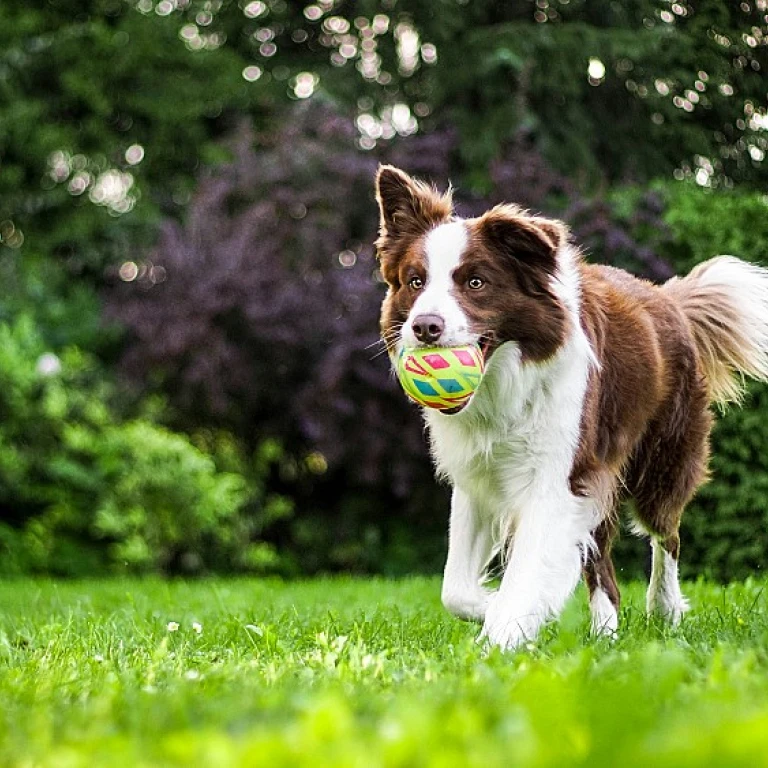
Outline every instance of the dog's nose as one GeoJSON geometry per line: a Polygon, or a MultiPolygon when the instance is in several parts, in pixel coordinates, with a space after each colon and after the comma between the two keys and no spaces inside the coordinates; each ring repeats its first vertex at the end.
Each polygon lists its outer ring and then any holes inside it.
{"type": "Polygon", "coordinates": [[[433,314],[424,314],[416,317],[412,323],[413,332],[418,340],[423,343],[434,343],[440,338],[445,328],[444,320],[440,316],[433,314]]]}

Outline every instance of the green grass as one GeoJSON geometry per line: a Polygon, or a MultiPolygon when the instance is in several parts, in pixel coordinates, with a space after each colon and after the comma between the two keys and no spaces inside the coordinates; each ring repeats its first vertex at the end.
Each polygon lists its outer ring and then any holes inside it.
{"type": "Polygon", "coordinates": [[[571,602],[559,628],[548,628],[539,645],[515,654],[485,653],[473,642],[477,627],[455,621],[441,610],[437,579],[377,580],[326,580],[293,583],[257,580],[184,582],[136,581],[81,582],[13,581],[0,584],[0,765],[5,766],[324,766],[635,766],[768,765],[768,624],[766,583],[755,581],[723,588],[703,582],[686,587],[694,608],[679,629],[671,630],[643,615],[643,584],[626,586],[620,638],[614,642],[589,639],[584,594],[571,602]]]}

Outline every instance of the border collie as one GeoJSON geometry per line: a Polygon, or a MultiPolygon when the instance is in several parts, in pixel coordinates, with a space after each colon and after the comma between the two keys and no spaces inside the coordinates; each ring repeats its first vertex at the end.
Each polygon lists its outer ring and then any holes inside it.
{"type": "Polygon", "coordinates": [[[723,255],[698,265],[689,275],[658,286],[615,268],[586,264],[562,222],[532,215],[513,205],[500,205],[474,220],[454,216],[450,190],[444,195],[392,166],[381,166],[376,182],[381,234],[376,242],[381,272],[388,285],[381,316],[381,333],[394,362],[403,347],[479,344],[486,360],[486,373],[475,395],[460,412],[424,411],[436,472],[453,486],[448,551],[441,602],[453,615],[482,622],[482,639],[508,650],[535,638],[543,623],[557,617],[583,574],[589,590],[593,632],[614,635],[618,624],[619,592],[610,552],[616,532],[619,502],[633,497],[634,525],[651,538],[652,566],[646,606],[676,624],[688,607],[678,583],[679,528],[682,511],[707,476],[711,405],[740,399],[743,375],[768,380],[768,270],[723,255]],[[487,589],[489,563],[500,553],[504,571],[498,590],[487,589]]]}

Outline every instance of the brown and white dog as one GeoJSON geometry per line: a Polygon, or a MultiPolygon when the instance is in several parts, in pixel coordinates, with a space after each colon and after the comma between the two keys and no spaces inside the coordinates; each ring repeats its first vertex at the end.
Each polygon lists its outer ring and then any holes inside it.
{"type": "Polygon", "coordinates": [[[482,638],[507,650],[535,637],[544,622],[558,616],[583,571],[589,590],[593,631],[614,634],[620,595],[610,554],[621,499],[633,497],[636,528],[651,537],[652,569],[646,607],[677,623],[688,606],[678,584],[679,524],[684,508],[707,475],[710,404],[739,399],[742,374],[768,380],[768,271],[725,255],[700,264],[687,276],[657,286],[617,269],[585,263],[562,222],[533,216],[513,205],[499,205],[475,220],[454,217],[450,191],[443,195],[392,166],[382,166],[376,180],[381,219],[377,246],[382,274],[389,287],[382,309],[381,332],[394,361],[403,346],[481,344],[488,367],[477,393],[460,412],[451,414],[424,409],[436,471],[453,485],[448,554],[442,591],[443,605],[458,617],[483,621],[482,638]],[[486,588],[488,563],[499,552],[505,567],[498,591],[486,588]]]}

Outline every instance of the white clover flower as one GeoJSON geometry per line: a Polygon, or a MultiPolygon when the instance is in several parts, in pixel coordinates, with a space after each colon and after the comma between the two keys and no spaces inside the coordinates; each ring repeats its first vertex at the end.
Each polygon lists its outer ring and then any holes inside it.
{"type": "Polygon", "coordinates": [[[192,628],[194,632],[198,634],[198,635],[202,633],[202,626],[198,621],[197,623],[196,621],[192,623],[192,628]]]}
{"type": "Polygon", "coordinates": [[[179,630],[179,626],[178,622],[173,621],[169,621],[167,625],[167,631],[171,632],[175,632],[179,630]]]}

